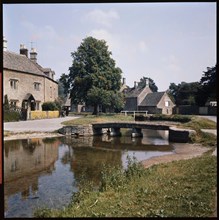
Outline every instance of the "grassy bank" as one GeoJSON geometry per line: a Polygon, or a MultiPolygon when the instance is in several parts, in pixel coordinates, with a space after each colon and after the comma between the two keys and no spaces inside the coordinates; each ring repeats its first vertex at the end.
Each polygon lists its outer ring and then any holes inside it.
{"type": "Polygon", "coordinates": [[[137,217],[207,217],[212,216],[214,207],[216,182],[216,162],[216,157],[206,154],[200,157],[188,160],[176,161],[165,164],[155,165],[148,169],[144,169],[140,164],[135,163],[131,163],[127,171],[117,168],[104,169],[102,173],[102,178],[100,187],[98,191],[88,190],[92,188],[90,183],[85,184],[82,188],[80,192],[74,195],[71,203],[66,207],[61,210],[45,209],[37,210],[34,216],[43,218],[48,217],[137,217]]]}
{"type": "Polygon", "coordinates": [[[109,122],[126,121],[134,121],[134,117],[130,116],[126,116],[121,114],[105,114],[95,115],[87,114],[89,115],[85,115],[80,118],[68,121],[62,122],[62,124],[67,126],[68,125],[85,125],[94,123],[109,122]]]}

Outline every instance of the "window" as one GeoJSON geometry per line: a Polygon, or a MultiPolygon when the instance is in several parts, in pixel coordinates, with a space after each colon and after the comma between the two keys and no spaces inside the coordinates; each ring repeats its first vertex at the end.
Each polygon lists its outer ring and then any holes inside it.
{"type": "Polygon", "coordinates": [[[11,107],[16,107],[17,103],[17,101],[15,100],[11,100],[10,103],[11,107]]]}
{"type": "Polygon", "coordinates": [[[52,87],[50,85],[50,98],[52,98],[52,87]]]}
{"type": "Polygon", "coordinates": [[[35,82],[34,85],[34,89],[37,91],[41,90],[40,89],[40,83],[35,82]]]}
{"type": "Polygon", "coordinates": [[[40,101],[36,101],[36,110],[40,110],[40,101]]]}
{"type": "Polygon", "coordinates": [[[165,101],[165,107],[169,107],[170,105],[170,101],[165,101]]]}
{"type": "Polygon", "coordinates": [[[10,79],[10,85],[11,89],[18,89],[18,80],[14,79],[10,79]]]}

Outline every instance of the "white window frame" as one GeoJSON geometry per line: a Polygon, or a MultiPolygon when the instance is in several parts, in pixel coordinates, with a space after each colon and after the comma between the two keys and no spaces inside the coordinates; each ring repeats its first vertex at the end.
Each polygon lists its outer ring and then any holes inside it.
{"type": "Polygon", "coordinates": [[[34,82],[34,90],[39,91],[40,91],[40,83],[38,82],[34,82]]]}

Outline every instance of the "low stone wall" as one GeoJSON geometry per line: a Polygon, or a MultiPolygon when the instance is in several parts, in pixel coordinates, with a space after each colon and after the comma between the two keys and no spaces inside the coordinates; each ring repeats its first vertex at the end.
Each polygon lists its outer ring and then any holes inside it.
{"type": "Polygon", "coordinates": [[[169,141],[174,142],[181,143],[185,143],[190,141],[191,140],[191,136],[197,133],[193,130],[186,129],[182,129],[174,127],[170,127],[169,130],[169,141]]]}
{"type": "Polygon", "coordinates": [[[29,117],[30,120],[39,119],[54,118],[58,118],[59,116],[59,111],[31,111],[29,117]]]}

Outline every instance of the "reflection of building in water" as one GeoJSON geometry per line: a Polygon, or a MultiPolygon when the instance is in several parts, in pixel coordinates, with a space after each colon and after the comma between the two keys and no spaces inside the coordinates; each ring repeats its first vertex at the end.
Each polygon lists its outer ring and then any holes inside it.
{"type": "Polygon", "coordinates": [[[21,192],[22,198],[24,199],[30,196],[34,196],[38,190],[38,178],[44,174],[51,173],[54,168],[54,164],[58,157],[58,149],[60,141],[54,138],[52,143],[50,139],[26,139],[22,140],[13,140],[4,142],[4,186],[5,202],[9,196],[19,192],[21,192]]]}

